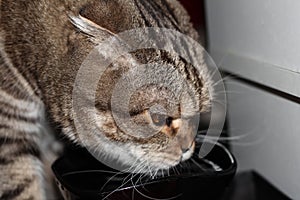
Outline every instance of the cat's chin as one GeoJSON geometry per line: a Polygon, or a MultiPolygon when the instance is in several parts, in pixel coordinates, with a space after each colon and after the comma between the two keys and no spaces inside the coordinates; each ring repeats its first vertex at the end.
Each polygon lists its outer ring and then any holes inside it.
{"type": "Polygon", "coordinates": [[[154,164],[153,167],[154,169],[159,170],[167,170],[179,164],[180,162],[180,160],[176,160],[178,161],[172,161],[161,163],[163,162],[152,163],[154,164]]]}
{"type": "Polygon", "coordinates": [[[132,157],[126,153],[124,154],[123,154],[122,158],[119,157],[118,163],[121,165],[125,166],[129,169],[128,172],[137,173],[142,173],[150,175],[154,175],[152,174],[160,170],[167,170],[179,164],[181,161],[180,159],[172,160],[168,160],[154,159],[153,157],[148,159],[139,157],[140,158],[134,158],[133,154],[132,157]]]}
{"type": "MultiPolygon", "coordinates": [[[[145,156],[143,152],[137,150],[136,148],[130,147],[127,145],[123,145],[116,147],[116,146],[108,148],[110,151],[105,153],[100,159],[101,162],[103,162],[111,167],[120,171],[134,173],[141,173],[149,175],[153,175],[153,173],[157,173],[157,171],[162,170],[167,170],[177,165],[182,161],[180,157],[172,159],[162,159],[161,157],[151,156],[145,156]],[[111,152],[111,149],[114,149],[114,153],[111,152]],[[127,148],[127,151],[123,150],[127,148]]],[[[104,151],[101,152],[104,153],[104,151]]]]}

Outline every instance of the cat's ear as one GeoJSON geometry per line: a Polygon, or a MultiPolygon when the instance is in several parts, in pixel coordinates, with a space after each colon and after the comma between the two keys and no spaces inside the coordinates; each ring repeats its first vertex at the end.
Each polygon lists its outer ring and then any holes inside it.
{"type": "Polygon", "coordinates": [[[76,16],[69,16],[71,22],[77,29],[83,33],[88,35],[94,38],[95,39],[101,39],[106,36],[115,36],[116,34],[105,28],[82,16],[80,15],[76,16]]]}

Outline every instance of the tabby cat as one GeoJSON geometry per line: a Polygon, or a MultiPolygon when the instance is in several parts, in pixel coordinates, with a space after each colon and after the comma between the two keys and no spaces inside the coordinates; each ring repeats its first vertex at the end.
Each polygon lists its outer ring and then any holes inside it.
{"type": "MultiPolygon", "coordinates": [[[[127,30],[144,27],[163,27],[179,31],[199,41],[198,34],[193,28],[187,13],[177,0],[19,0],[15,1],[7,0],[0,0],[0,79],[1,83],[0,94],[0,199],[28,199],[32,200],[55,199],[54,193],[51,186],[51,172],[49,167],[56,157],[60,147],[56,139],[56,134],[61,134],[68,140],[81,146],[80,133],[75,130],[72,109],[72,91],[77,72],[85,58],[93,48],[111,34],[115,34],[127,30]],[[60,129],[62,133],[57,133],[54,129],[60,129]],[[87,31],[91,29],[95,31],[91,33],[87,31]]],[[[180,108],[176,108],[171,116],[164,120],[161,125],[165,127],[160,134],[149,139],[137,139],[122,132],[114,122],[111,113],[110,100],[112,87],[120,77],[120,71],[109,70],[105,73],[97,90],[95,102],[108,143],[100,150],[124,163],[139,159],[146,161],[153,168],[168,168],[177,164],[184,159],[188,159],[194,150],[193,137],[177,134],[180,124],[180,108]],[[112,149],[116,146],[125,150],[117,155],[112,149]]],[[[205,112],[209,110],[210,104],[210,97],[209,90],[210,84],[204,63],[202,73],[196,73],[189,64],[180,58],[174,59],[173,55],[159,50],[148,49],[137,51],[132,53],[138,63],[148,63],[160,60],[171,65],[175,68],[181,67],[189,84],[199,92],[199,112],[205,112]]],[[[134,98],[132,107],[139,108],[132,113],[142,115],[147,112],[145,106],[153,104],[162,98],[160,88],[143,88],[134,98]]],[[[86,145],[94,146],[101,142],[94,138],[86,141],[86,145]]],[[[149,123],[158,123],[153,118],[149,123]]],[[[190,50],[183,46],[187,52],[190,50]]]]}

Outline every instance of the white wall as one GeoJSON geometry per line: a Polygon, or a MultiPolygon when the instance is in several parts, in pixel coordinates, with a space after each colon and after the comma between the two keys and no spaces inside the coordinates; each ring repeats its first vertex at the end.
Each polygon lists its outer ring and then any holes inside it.
{"type": "MultiPolygon", "coordinates": [[[[289,94],[300,98],[300,0],[206,0],[209,50],[212,56],[221,69],[289,94]]],[[[238,161],[240,170],[255,169],[286,194],[293,199],[300,199],[300,104],[235,80],[227,81],[228,95],[229,130],[232,136],[241,136],[241,139],[233,143],[233,151],[238,161]]]]}
{"type": "Polygon", "coordinates": [[[237,157],[239,170],[248,170],[253,169],[257,171],[278,188],[293,199],[300,199],[300,133],[300,105],[290,101],[234,80],[226,81],[228,93],[229,109],[228,107],[229,127],[230,136],[241,136],[239,140],[232,142],[233,153],[237,157]]]}
{"type": "Polygon", "coordinates": [[[209,41],[210,51],[213,55],[216,61],[223,68],[227,70],[252,79],[256,81],[300,97],[300,77],[300,0],[294,0],[206,0],[207,21],[209,34],[209,41]],[[253,71],[260,73],[253,74],[253,71]]]}

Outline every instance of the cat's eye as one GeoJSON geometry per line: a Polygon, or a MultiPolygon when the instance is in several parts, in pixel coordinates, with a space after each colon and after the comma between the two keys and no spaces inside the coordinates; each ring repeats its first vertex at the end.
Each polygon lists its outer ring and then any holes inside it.
{"type": "Polygon", "coordinates": [[[162,126],[166,124],[166,121],[167,117],[165,115],[156,113],[151,113],[151,117],[152,121],[154,124],[154,125],[158,126],[162,126]]]}

